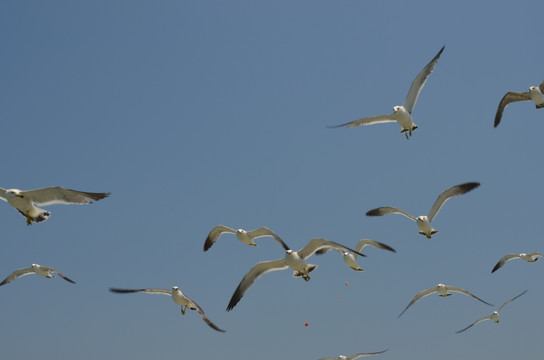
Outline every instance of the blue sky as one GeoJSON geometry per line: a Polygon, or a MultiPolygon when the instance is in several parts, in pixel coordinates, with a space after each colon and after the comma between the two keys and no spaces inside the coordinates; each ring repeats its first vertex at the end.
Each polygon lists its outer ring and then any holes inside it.
{"type": "Polygon", "coordinates": [[[112,193],[111,197],[89,206],[50,206],[50,220],[27,227],[24,218],[5,202],[0,204],[4,247],[0,256],[0,276],[34,263],[53,266],[76,281],[77,285],[30,275],[0,288],[2,358],[19,359],[167,358],[276,359],[307,359],[389,349],[380,359],[486,359],[537,358],[542,353],[542,264],[513,261],[492,275],[491,268],[506,253],[544,251],[541,229],[543,111],[526,102],[509,105],[498,128],[492,128],[496,107],[506,91],[525,91],[541,82],[543,50],[539,44],[540,1],[481,3],[474,2],[396,1],[161,1],[12,1],[0,3],[0,115],[3,119],[1,187],[27,189],[57,185],[79,190],[112,193]],[[207,234],[217,224],[250,230],[267,225],[296,250],[312,238],[322,237],[353,247],[361,237],[388,243],[397,253],[365,248],[361,274],[346,267],[337,252],[309,260],[319,266],[308,283],[292,277],[291,271],[271,272],[257,281],[232,312],[224,311],[233,292],[245,273],[257,262],[283,257],[283,251],[275,242],[261,238],[258,247],[249,247],[226,235],[206,254],[201,250],[207,234]],[[366,116],[391,113],[393,106],[402,104],[413,78],[444,44],[446,48],[421,94],[412,116],[419,127],[408,142],[397,124],[382,124],[350,129],[325,128],[366,116]],[[450,186],[469,181],[481,182],[479,189],[449,201],[432,224],[440,231],[431,240],[417,234],[417,226],[403,216],[365,217],[365,212],[378,206],[393,205],[417,215],[426,214],[439,193],[450,186]],[[168,289],[177,284],[226,334],[211,331],[194,311],[182,317],[178,306],[166,297],[141,294],[119,295],[108,292],[109,287],[168,289]],[[447,298],[425,297],[397,320],[397,316],[418,292],[439,283],[459,286],[496,305],[492,308],[459,294],[447,298]],[[461,334],[455,333],[527,288],[529,292],[501,311],[501,323],[484,322],[461,334]]]}

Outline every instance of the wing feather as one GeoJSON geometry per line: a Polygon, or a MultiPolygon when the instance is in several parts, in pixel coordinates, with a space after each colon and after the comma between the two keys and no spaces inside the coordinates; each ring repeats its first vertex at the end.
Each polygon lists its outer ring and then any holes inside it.
{"type": "Polygon", "coordinates": [[[465,328],[456,332],[456,333],[460,333],[464,331],[481,322],[484,321],[492,319],[491,315],[479,319],[474,322],[465,328]]]}
{"type": "Polygon", "coordinates": [[[260,228],[252,231],[248,231],[248,235],[253,238],[258,238],[262,237],[269,236],[273,237],[285,250],[289,250],[290,249],[284,241],[274,232],[268,228],[266,227],[262,227],[260,228]]]}
{"type": "Polygon", "coordinates": [[[221,329],[210,320],[205,314],[201,307],[193,300],[185,296],[185,297],[197,311],[203,320],[212,328],[217,331],[222,332],[226,332],[225,330],[221,329]]]}
{"type": "Polygon", "coordinates": [[[509,303],[515,300],[526,293],[528,291],[526,290],[524,291],[518,295],[511,299],[507,301],[503,304],[500,307],[497,311],[499,312],[509,303]]]}
{"type": "Polygon", "coordinates": [[[23,196],[39,206],[44,206],[54,204],[89,204],[109,196],[111,193],[97,193],[85,192],[63,188],[64,187],[49,187],[38,189],[21,192],[23,196]]]}
{"type": "Polygon", "coordinates": [[[355,250],[359,252],[366,246],[372,246],[381,249],[388,250],[393,252],[397,252],[393,248],[383,243],[376,241],[368,239],[361,239],[358,243],[355,248],[355,250]]]}
{"type": "Polygon", "coordinates": [[[476,182],[469,182],[465,183],[451,187],[446,190],[439,195],[429,212],[427,216],[428,216],[429,221],[432,221],[446,201],[452,197],[467,193],[480,185],[480,183],[476,182]]]}
{"type": "Polygon", "coordinates": [[[35,273],[34,269],[31,267],[27,268],[25,268],[16,270],[13,272],[0,283],[0,286],[4,285],[11,282],[20,277],[35,273]]]}
{"type": "Polygon", "coordinates": [[[529,101],[531,100],[529,92],[507,92],[501,100],[497,109],[494,123],[494,127],[498,126],[501,120],[503,112],[508,105],[513,102],[525,101],[529,101]]]}
{"type": "Polygon", "coordinates": [[[383,115],[367,117],[356,120],[346,123],[339,125],[327,126],[328,128],[349,127],[357,127],[363,125],[368,125],[380,123],[396,122],[395,114],[390,114],[388,115],[383,115]]]}
{"type": "Polygon", "coordinates": [[[6,194],[6,189],[2,188],[0,188],[0,200],[6,201],[7,203],[6,194]]]}
{"type": "Polygon", "coordinates": [[[438,291],[436,287],[433,287],[422,291],[415,296],[408,305],[398,316],[398,318],[400,318],[404,312],[416,302],[422,298],[431,294],[438,291]]]}
{"type": "Polygon", "coordinates": [[[500,259],[494,267],[491,272],[493,273],[494,272],[503,266],[507,261],[515,258],[519,258],[520,256],[516,254],[507,254],[500,259]]]}
{"type": "Polygon", "coordinates": [[[113,288],[109,288],[110,291],[116,293],[136,293],[141,292],[151,294],[159,294],[172,296],[172,292],[171,290],[161,289],[152,288],[144,289],[129,289],[113,288]]]}
{"type": "Polygon", "coordinates": [[[468,291],[462,288],[454,286],[446,285],[447,290],[450,291],[461,293],[472,297],[488,305],[493,306],[493,305],[481,299],[475,295],[468,291]]]}
{"type": "MultiPolygon", "coordinates": [[[[365,257],[367,256],[360,252],[342,245],[335,242],[320,238],[314,238],[309,241],[308,244],[298,251],[298,255],[303,259],[307,259],[315,253],[321,250],[325,249],[346,250],[361,256],[365,257]]],[[[320,252],[323,253],[323,251],[320,252]]]]}
{"type": "Polygon", "coordinates": [[[204,245],[204,251],[207,251],[217,240],[223,233],[227,233],[236,234],[236,230],[227,226],[222,225],[218,225],[211,230],[206,239],[204,245]]]}
{"type": "Polygon", "coordinates": [[[381,207],[371,210],[366,213],[367,216],[381,216],[395,213],[403,215],[413,220],[413,221],[417,221],[415,217],[412,215],[400,209],[393,207],[381,207]]]}

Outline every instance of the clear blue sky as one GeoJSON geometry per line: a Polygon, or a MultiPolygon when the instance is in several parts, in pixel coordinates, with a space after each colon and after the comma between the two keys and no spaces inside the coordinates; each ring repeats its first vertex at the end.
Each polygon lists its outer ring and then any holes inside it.
{"type": "Polygon", "coordinates": [[[267,360],[308,359],[387,349],[380,359],[539,359],[543,332],[543,264],[514,261],[492,275],[492,266],[506,253],[544,251],[542,232],[542,148],[544,112],[528,102],[508,106],[499,128],[492,128],[497,104],[507,91],[524,91],[542,81],[541,2],[417,1],[109,1],[5,1],[0,4],[0,45],[1,187],[27,189],[56,185],[87,191],[111,191],[111,197],[89,206],[50,206],[50,220],[30,226],[10,205],[1,201],[2,241],[0,277],[32,263],[52,266],[77,281],[77,285],[30,275],[0,288],[2,315],[0,338],[2,359],[147,359],[151,358],[267,360]],[[359,273],[347,268],[336,252],[309,261],[319,266],[308,283],[292,277],[292,271],[273,272],[260,278],[231,313],[224,310],[239,281],[256,262],[283,257],[283,250],[271,240],[260,239],[258,247],[248,247],[231,236],[222,237],[208,253],[201,250],[207,233],[218,223],[245,230],[266,226],[276,231],[292,248],[299,249],[313,237],[322,237],[352,246],[362,237],[384,242],[398,250],[396,254],[369,248],[360,263],[366,272],[359,273]],[[413,114],[418,128],[407,142],[396,123],[327,130],[326,126],[391,112],[393,106],[402,104],[413,78],[444,44],[446,48],[421,94],[413,114]],[[480,188],[448,202],[432,224],[440,231],[430,240],[418,234],[416,225],[402,216],[366,217],[365,212],[378,206],[393,205],[417,215],[426,214],[441,190],[466,181],[480,181],[480,188]],[[228,332],[213,332],[194,311],[182,317],[178,306],[165,296],[111,294],[107,288],[169,287],[175,285],[200,304],[212,321],[228,332]],[[496,305],[492,308],[457,293],[447,298],[425,297],[397,319],[414,295],[438,283],[457,285],[496,305]],[[530,291],[501,311],[501,323],[484,322],[462,334],[454,333],[526,289],[530,291]]]}

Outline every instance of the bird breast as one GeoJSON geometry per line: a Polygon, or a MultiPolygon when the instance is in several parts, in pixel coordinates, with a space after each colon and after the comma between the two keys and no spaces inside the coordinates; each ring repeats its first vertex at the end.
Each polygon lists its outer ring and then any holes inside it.
{"type": "Polygon", "coordinates": [[[288,266],[294,270],[303,272],[307,264],[306,263],[303,259],[301,259],[297,252],[293,252],[291,253],[287,253],[285,257],[286,262],[288,266]]]}

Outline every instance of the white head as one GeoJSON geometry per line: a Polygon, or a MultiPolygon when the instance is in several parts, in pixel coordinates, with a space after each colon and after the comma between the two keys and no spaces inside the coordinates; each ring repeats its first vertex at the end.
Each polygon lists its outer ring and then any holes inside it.
{"type": "Polygon", "coordinates": [[[31,264],[32,268],[38,268],[41,266],[37,264],[32,264],[32,266],[31,264]]]}
{"type": "Polygon", "coordinates": [[[21,190],[17,189],[9,189],[7,190],[6,191],[6,197],[7,199],[15,197],[18,197],[23,198],[23,195],[21,194],[21,190]]]}
{"type": "Polygon", "coordinates": [[[179,289],[179,287],[177,286],[173,286],[172,289],[172,291],[178,291],[179,289]]]}
{"type": "Polygon", "coordinates": [[[246,234],[247,232],[246,230],[242,229],[237,229],[236,232],[238,234],[246,234]]]}
{"type": "Polygon", "coordinates": [[[397,113],[399,111],[400,107],[401,106],[394,106],[393,109],[394,113],[397,113]]]}
{"type": "Polygon", "coordinates": [[[286,250],[286,255],[293,255],[294,251],[290,249],[288,250],[286,250]]]}

